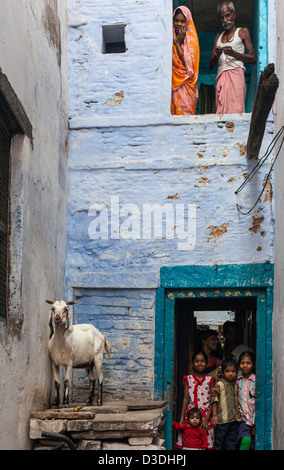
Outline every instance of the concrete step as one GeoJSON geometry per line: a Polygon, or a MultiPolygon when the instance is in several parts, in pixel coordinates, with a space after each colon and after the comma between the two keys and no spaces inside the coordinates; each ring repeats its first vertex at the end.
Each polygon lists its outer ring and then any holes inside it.
{"type": "Polygon", "coordinates": [[[164,422],[165,401],[141,401],[137,402],[126,401],[124,402],[109,402],[100,407],[95,406],[89,407],[82,404],[75,403],[67,408],[50,409],[43,411],[36,411],[32,412],[30,423],[30,438],[36,441],[35,448],[43,448],[45,442],[42,438],[42,431],[69,435],[81,450],[94,449],[117,449],[121,446],[121,450],[130,448],[133,450],[137,447],[141,448],[148,447],[151,451],[153,446],[157,449],[163,448],[161,445],[153,444],[153,442],[164,442],[158,438],[162,437],[162,429],[164,422]]]}

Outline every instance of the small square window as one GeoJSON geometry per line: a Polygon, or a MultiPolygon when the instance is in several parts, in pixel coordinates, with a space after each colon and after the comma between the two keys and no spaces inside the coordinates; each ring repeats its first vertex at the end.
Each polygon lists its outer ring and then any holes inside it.
{"type": "Polygon", "coordinates": [[[126,53],[125,36],[125,24],[114,24],[110,25],[102,25],[103,39],[103,48],[102,52],[105,54],[118,53],[126,53]]]}

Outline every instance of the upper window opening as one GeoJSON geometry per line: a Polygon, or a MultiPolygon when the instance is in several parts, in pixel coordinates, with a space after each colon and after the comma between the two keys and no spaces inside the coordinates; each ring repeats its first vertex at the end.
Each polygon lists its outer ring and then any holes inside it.
{"type": "Polygon", "coordinates": [[[102,25],[103,39],[103,48],[102,52],[105,54],[120,53],[126,53],[125,34],[125,24],[113,24],[109,25],[102,25]]]}
{"type": "MultiPolygon", "coordinates": [[[[196,104],[195,114],[216,114],[216,87],[217,67],[210,69],[209,64],[215,41],[216,35],[224,30],[222,27],[220,19],[217,14],[217,7],[221,0],[215,2],[211,2],[198,0],[173,0],[173,9],[184,6],[190,10],[198,38],[200,58],[199,59],[199,68],[196,87],[198,91],[198,98],[196,104]]],[[[248,28],[257,59],[255,64],[244,63],[245,70],[244,73],[246,93],[245,104],[245,112],[251,112],[253,107],[260,72],[267,64],[267,44],[259,46],[260,40],[260,35],[264,35],[266,31],[260,31],[260,17],[264,17],[263,4],[262,0],[236,0],[232,2],[234,3],[236,13],[235,24],[236,28],[248,28]]],[[[262,28],[267,28],[262,20],[262,28]]],[[[182,113],[175,113],[172,108],[172,114],[184,114],[182,113]]]]}

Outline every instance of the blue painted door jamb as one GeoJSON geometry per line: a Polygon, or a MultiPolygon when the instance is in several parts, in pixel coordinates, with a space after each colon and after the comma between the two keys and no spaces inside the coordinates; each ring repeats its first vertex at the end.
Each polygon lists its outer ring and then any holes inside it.
{"type": "Polygon", "coordinates": [[[172,421],[173,417],[172,402],[174,386],[174,324],[176,299],[197,298],[244,298],[252,297],[257,299],[257,349],[256,353],[257,359],[257,376],[256,449],[261,450],[271,450],[272,410],[272,323],[273,301],[273,265],[269,263],[261,264],[209,266],[188,266],[166,267],[161,269],[161,287],[157,290],[156,307],[155,381],[155,393],[156,399],[167,399],[166,421],[164,429],[167,450],[172,448],[172,421]]]}

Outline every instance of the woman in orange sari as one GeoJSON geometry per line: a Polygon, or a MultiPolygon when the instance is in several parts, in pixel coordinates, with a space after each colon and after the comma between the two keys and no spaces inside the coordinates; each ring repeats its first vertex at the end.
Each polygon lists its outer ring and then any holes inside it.
{"type": "Polygon", "coordinates": [[[196,104],[198,97],[198,88],[197,83],[199,68],[199,43],[197,34],[190,10],[184,6],[180,6],[173,12],[173,56],[172,79],[172,92],[171,113],[175,115],[195,114],[196,108],[196,104]]]}

